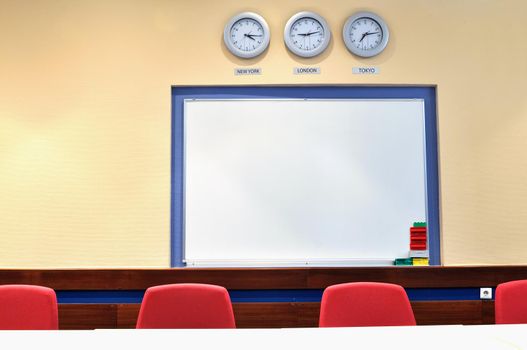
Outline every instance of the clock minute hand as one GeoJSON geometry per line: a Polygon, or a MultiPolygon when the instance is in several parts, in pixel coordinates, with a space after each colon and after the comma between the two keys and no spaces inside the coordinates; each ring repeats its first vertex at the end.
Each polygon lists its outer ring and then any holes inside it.
{"type": "Polygon", "coordinates": [[[254,41],[255,41],[255,38],[254,40],[253,35],[249,34],[244,34],[244,37],[246,37],[254,41]]]}
{"type": "Polygon", "coordinates": [[[297,35],[305,37],[307,37],[317,33],[320,33],[320,31],[315,31],[315,32],[299,33],[295,35],[297,35]]]}
{"type": "Polygon", "coordinates": [[[264,35],[249,34],[247,34],[247,37],[249,37],[254,40],[254,37],[261,37],[264,35]]]}
{"type": "Polygon", "coordinates": [[[312,34],[320,33],[320,31],[317,31],[313,32],[309,32],[305,35],[307,36],[314,35],[312,34]]]}

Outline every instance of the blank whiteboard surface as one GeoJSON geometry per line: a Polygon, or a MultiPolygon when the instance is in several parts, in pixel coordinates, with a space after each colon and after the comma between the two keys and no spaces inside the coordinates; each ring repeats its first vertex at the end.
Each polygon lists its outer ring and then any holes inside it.
{"type": "Polygon", "coordinates": [[[426,190],[424,127],[424,100],[389,99],[383,100],[349,100],[244,99],[240,100],[184,100],[185,159],[184,172],[184,259],[187,265],[282,265],[311,264],[315,265],[352,264],[369,261],[389,262],[398,257],[409,256],[409,227],[416,221],[426,221],[426,190]]]}

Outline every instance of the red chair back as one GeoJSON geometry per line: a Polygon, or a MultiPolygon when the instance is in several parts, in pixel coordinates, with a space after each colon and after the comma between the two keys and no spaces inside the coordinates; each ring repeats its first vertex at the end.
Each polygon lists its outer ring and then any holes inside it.
{"type": "Polygon", "coordinates": [[[45,287],[30,285],[0,285],[0,329],[5,330],[58,330],[58,311],[56,295],[53,289],[45,287]]]}
{"type": "Polygon", "coordinates": [[[495,298],[495,324],[514,324],[527,323],[527,280],[517,280],[499,284],[496,289],[495,298]]]}
{"type": "Polygon", "coordinates": [[[414,315],[405,290],[399,285],[383,283],[367,282],[360,282],[356,283],[347,283],[330,286],[324,291],[322,299],[319,323],[319,327],[342,327],[365,326],[407,326],[416,325],[414,315]]]}
{"type": "Polygon", "coordinates": [[[141,305],[136,328],[235,328],[235,322],[231,302],[227,290],[220,286],[204,284],[172,284],[152,287],[147,289],[141,305]]]}

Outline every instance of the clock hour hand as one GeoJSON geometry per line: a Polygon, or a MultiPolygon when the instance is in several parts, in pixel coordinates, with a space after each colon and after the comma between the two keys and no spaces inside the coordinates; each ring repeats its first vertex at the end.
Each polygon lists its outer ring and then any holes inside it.
{"type": "Polygon", "coordinates": [[[255,40],[251,34],[244,34],[244,37],[246,37],[254,41],[255,41],[255,40]]]}
{"type": "Polygon", "coordinates": [[[362,41],[369,33],[370,32],[367,32],[363,33],[363,34],[360,40],[359,41],[359,42],[363,42],[362,41]]]}

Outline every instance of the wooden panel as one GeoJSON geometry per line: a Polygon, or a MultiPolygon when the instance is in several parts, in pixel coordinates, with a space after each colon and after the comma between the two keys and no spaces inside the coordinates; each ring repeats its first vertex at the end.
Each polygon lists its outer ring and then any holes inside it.
{"type": "Polygon", "coordinates": [[[495,322],[495,301],[486,300],[482,302],[482,323],[485,324],[494,324],[495,322]]]}
{"type": "MultiPolygon", "coordinates": [[[[0,270],[0,284],[16,283],[45,285],[58,290],[143,290],[150,286],[167,283],[192,282],[220,284],[232,289],[298,289],[323,288],[332,284],[354,281],[378,281],[394,283],[413,288],[425,288],[494,287],[498,283],[515,279],[527,279],[527,267],[523,266],[507,267],[418,267],[325,268],[241,269],[171,269],[73,270],[0,270]]],[[[239,328],[254,327],[310,327],[318,324],[319,303],[240,303],[234,305],[236,319],[239,328]]],[[[60,329],[129,328],[134,328],[139,308],[138,304],[63,304],[59,306],[60,329]]],[[[494,322],[494,304],[490,301],[430,301],[412,303],[418,324],[485,324],[494,322]]]]}
{"type": "Polygon", "coordinates": [[[233,306],[237,328],[277,328],[300,327],[314,327],[318,325],[318,318],[320,303],[235,303],[233,306]]]}
{"type": "Polygon", "coordinates": [[[527,266],[500,266],[478,267],[434,267],[389,267],[341,268],[314,268],[309,271],[307,288],[324,288],[330,285],[339,283],[365,281],[373,281],[399,284],[407,288],[450,288],[473,287],[494,287],[498,284],[507,281],[518,279],[527,279],[527,266]]]}
{"type": "MultiPolygon", "coordinates": [[[[233,309],[235,316],[237,328],[275,328],[298,327],[312,327],[318,325],[319,303],[233,303],[233,309]]],[[[117,328],[134,328],[137,320],[140,304],[119,304],[117,307],[117,328]]]]}
{"type": "Polygon", "coordinates": [[[297,311],[292,303],[241,303],[239,304],[234,304],[233,307],[235,315],[236,324],[238,328],[264,328],[275,327],[282,328],[295,327],[298,319],[297,311]]]}
{"type": "Polygon", "coordinates": [[[418,325],[436,325],[441,324],[445,325],[452,324],[461,324],[470,325],[483,323],[482,316],[482,302],[477,300],[475,301],[439,301],[413,302],[411,303],[415,318],[418,325]]]}
{"type": "Polygon", "coordinates": [[[109,270],[0,270],[0,284],[34,284],[46,286],[58,290],[142,290],[152,286],[173,283],[205,283],[221,285],[229,289],[285,289],[306,288],[307,270],[303,269],[270,269],[266,268],[254,269],[212,269],[176,268],[174,269],[133,269],[109,270]]]}
{"type": "Polygon", "coordinates": [[[297,327],[318,327],[320,310],[320,303],[316,302],[310,303],[297,303],[298,323],[297,327]]]}
{"type": "MultiPolygon", "coordinates": [[[[304,303],[234,303],[233,306],[237,328],[277,328],[300,327],[316,327],[318,323],[320,303],[308,302],[304,303]]],[[[140,306],[139,304],[68,304],[59,306],[60,329],[128,328],[134,328],[135,326],[140,306]]],[[[471,324],[490,324],[494,322],[494,303],[489,301],[479,301],[420,301],[411,303],[418,325],[471,324]]]]}
{"type": "Polygon", "coordinates": [[[117,328],[135,328],[140,308],[140,304],[117,304],[117,328]]]}
{"type": "Polygon", "coordinates": [[[63,330],[90,329],[117,328],[117,308],[115,304],[59,304],[59,328],[63,330]]]}
{"type": "Polygon", "coordinates": [[[188,282],[206,283],[222,285],[229,289],[321,289],[333,284],[356,281],[374,281],[396,283],[408,288],[449,288],[472,287],[495,287],[498,283],[518,279],[527,279],[527,266],[491,266],[487,267],[364,267],[342,268],[252,268],[208,269],[186,268],[162,269],[121,269],[99,270],[0,270],[0,284],[34,284],[46,286],[59,290],[143,290],[151,286],[162,284],[188,282]]]}

